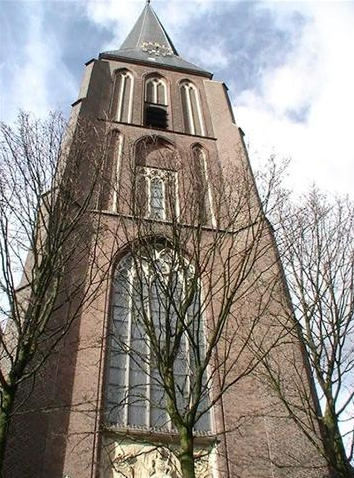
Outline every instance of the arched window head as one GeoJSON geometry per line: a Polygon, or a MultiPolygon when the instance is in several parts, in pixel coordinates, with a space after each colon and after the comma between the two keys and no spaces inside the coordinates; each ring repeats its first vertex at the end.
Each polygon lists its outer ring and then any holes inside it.
{"type": "Polygon", "coordinates": [[[166,409],[167,395],[173,395],[180,414],[186,415],[193,406],[193,394],[202,387],[198,409],[200,417],[195,426],[196,431],[206,432],[210,430],[210,422],[207,377],[202,378],[195,371],[205,353],[205,342],[201,293],[194,267],[177,252],[163,245],[150,244],[143,247],[125,256],[119,263],[114,276],[109,352],[108,383],[106,402],[106,419],[109,424],[124,428],[128,427],[174,431],[175,427],[166,409]],[[165,362],[169,363],[173,370],[173,385],[160,365],[165,362]]]}
{"type": "Polygon", "coordinates": [[[145,125],[155,128],[162,129],[167,129],[168,125],[167,104],[167,86],[165,80],[160,77],[147,77],[145,84],[145,125]]]}
{"type": "Polygon", "coordinates": [[[113,120],[121,122],[131,123],[132,119],[132,112],[133,90],[133,75],[127,70],[119,70],[115,72],[113,92],[111,103],[111,116],[113,120]]]}
{"type": "Polygon", "coordinates": [[[145,91],[145,101],[149,103],[167,106],[167,89],[165,80],[161,78],[157,77],[150,77],[146,80],[145,91]]]}
{"type": "Polygon", "coordinates": [[[189,81],[185,81],[181,83],[181,93],[183,116],[184,122],[185,132],[190,134],[195,135],[205,136],[205,131],[199,95],[198,91],[194,84],[189,81]]]}

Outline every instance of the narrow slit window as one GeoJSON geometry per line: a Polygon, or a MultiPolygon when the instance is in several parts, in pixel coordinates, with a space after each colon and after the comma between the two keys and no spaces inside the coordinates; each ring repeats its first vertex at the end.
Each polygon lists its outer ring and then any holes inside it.
{"type": "Polygon", "coordinates": [[[165,219],[165,205],[164,188],[164,184],[161,178],[153,178],[150,182],[150,217],[160,219],[165,219]]]}

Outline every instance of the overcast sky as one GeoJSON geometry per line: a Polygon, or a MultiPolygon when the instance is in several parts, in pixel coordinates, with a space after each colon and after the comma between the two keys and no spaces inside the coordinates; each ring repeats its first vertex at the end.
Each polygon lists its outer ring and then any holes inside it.
{"type": "MultiPolygon", "coordinates": [[[[213,72],[215,79],[223,81],[228,85],[237,123],[245,131],[253,165],[273,151],[280,157],[292,157],[290,178],[295,188],[300,189],[315,181],[324,189],[354,195],[354,1],[315,2],[305,1],[300,2],[278,1],[274,2],[183,0],[152,0],[151,4],[165,27],[181,56],[213,72]]],[[[1,119],[11,123],[20,108],[44,117],[51,110],[61,109],[68,116],[71,104],[77,97],[84,63],[102,51],[118,48],[132,27],[144,6],[144,0],[86,1],[63,0],[59,1],[10,1],[0,0],[0,28],[1,58],[0,69],[1,119]]]]}

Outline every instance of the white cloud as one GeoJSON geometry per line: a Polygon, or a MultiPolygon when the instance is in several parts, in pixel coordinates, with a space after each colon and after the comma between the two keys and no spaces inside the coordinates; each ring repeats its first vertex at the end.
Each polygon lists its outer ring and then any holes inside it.
{"type": "MultiPolygon", "coordinates": [[[[114,35],[114,37],[110,43],[104,46],[104,49],[117,49],[124,40],[141,13],[144,5],[141,0],[126,0],[124,1],[108,0],[99,1],[91,0],[86,3],[86,10],[87,18],[102,27],[109,28],[114,35]]],[[[157,2],[153,2],[157,5],[160,5],[159,17],[167,31],[176,39],[181,33],[182,27],[197,15],[200,15],[213,8],[212,2],[208,0],[198,0],[194,1],[171,1],[157,2]]]]}
{"type": "Polygon", "coordinates": [[[2,98],[2,105],[7,121],[11,122],[15,119],[20,109],[32,112],[37,116],[47,117],[49,110],[62,108],[62,99],[69,97],[75,98],[77,94],[76,87],[73,77],[62,62],[60,48],[51,32],[47,27],[43,4],[39,3],[32,4],[30,9],[26,9],[26,40],[17,53],[17,58],[7,58],[9,75],[4,76],[2,80],[6,94],[2,98]]]}
{"type": "MultiPolygon", "coordinates": [[[[329,190],[353,193],[354,163],[354,149],[352,145],[354,100],[354,64],[351,60],[354,41],[354,9],[338,4],[291,4],[288,11],[284,8],[276,9],[272,3],[269,7],[279,23],[297,10],[306,15],[307,23],[297,44],[284,60],[283,64],[275,68],[271,64],[264,74],[259,91],[251,90],[244,91],[236,101],[236,116],[240,125],[244,128],[254,150],[263,155],[273,150],[278,154],[293,157],[291,180],[296,189],[301,189],[310,182],[316,181],[319,185],[329,190]],[[305,114],[302,122],[300,113],[305,114]]],[[[262,4],[262,8],[268,8],[266,4],[262,4]]]]}
{"type": "MultiPolygon", "coordinates": [[[[272,149],[282,155],[293,157],[293,178],[297,186],[315,180],[326,188],[351,192],[354,173],[354,149],[352,145],[354,101],[354,64],[352,60],[354,9],[350,2],[252,2],[253,18],[257,18],[257,9],[265,10],[271,16],[269,22],[269,36],[275,29],[291,33],[292,46],[280,65],[274,66],[271,60],[265,70],[257,70],[261,82],[242,93],[236,100],[236,118],[253,145],[261,154],[272,149]],[[304,17],[307,23],[297,29],[296,15],[304,17]]],[[[1,86],[7,93],[2,102],[6,118],[12,118],[19,107],[43,115],[50,109],[67,105],[77,96],[77,80],[61,60],[64,44],[60,44],[59,25],[49,24],[45,5],[52,3],[53,12],[59,3],[27,2],[26,7],[27,23],[24,22],[27,38],[16,54],[7,59],[4,78],[1,86]]],[[[230,2],[201,0],[193,1],[152,1],[164,26],[187,60],[193,61],[210,70],[231,67],[234,46],[224,40],[229,32],[220,25],[218,37],[214,32],[213,42],[206,44],[197,35],[192,45],[186,45],[185,36],[186,28],[193,24],[206,29],[208,25],[199,25],[201,16],[208,13],[204,21],[213,22],[213,12],[219,21],[225,15],[234,15],[236,3],[230,2]]],[[[86,20],[114,34],[112,40],[105,45],[98,45],[102,50],[117,49],[132,27],[144,7],[143,0],[110,0],[100,1],[90,0],[82,5],[86,20]]],[[[237,73],[230,70],[230,78],[221,78],[230,84],[237,73]]],[[[248,49],[246,54],[253,55],[252,50],[248,49]]]]}
{"type": "MultiPolygon", "coordinates": [[[[210,70],[216,68],[220,69],[225,68],[229,65],[230,59],[228,52],[222,43],[223,42],[218,42],[207,46],[203,45],[198,45],[194,46],[193,51],[193,58],[203,58],[202,62],[198,61],[199,66],[201,66],[205,69],[209,69],[210,70]]],[[[189,57],[188,60],[192,60],[189,57]]]]}
{"type": "Polygon", "coordinates": [[[102,27],[109,28],[110,32],[113,33],[114,37],[111,42],[103,47],[104,50],[117,49],[123,41],[135,23],[142,10],[142,2],[133,0],[121,1],[120,2],[108,0],[102,1],[88,1],[85,6],[87,18],[94,23],[102,27]]]}

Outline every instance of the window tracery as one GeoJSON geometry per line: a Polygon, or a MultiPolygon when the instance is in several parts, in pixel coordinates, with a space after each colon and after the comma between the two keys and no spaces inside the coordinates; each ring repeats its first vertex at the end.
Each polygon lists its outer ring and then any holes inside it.
{"type": "Polygon", "coordinates": [[[146,102],[161,105],[167,106],[167,89],[165,80],[159,77],[151,77],[146,80],[145,99],[146,102]]]}
{"type": "MultiPolygon", "coordinates": [[[[166,394],[159,368],[159,358],[156,351],[170,346],[181,325],[178,309],[186,298],[186,285],[194,273],[193,266],[184,259],[182,264],[180,258],[169,247],[160,247],[142,249],[138,257],[128,254],[119,263],[114,277],[111,327],[109,351],[109,370],[106,409],[106,418],[109,424],[113,424],[119,427],[128,427],[144,429],[153,429],[170,432],[174,430],[166,409],[166,394]]],[[[189,406],[188,398],[193,384],[194,355],[189,342],[191,337],[200,344],[204,343],[204,330],[199,318],[199,322],[195,323],[196,309],[201,306],[200,287],[195,292],[182,323],[188,324],[188,331],[183,332],[174,364],[175,390],[176,399],[181,411],[189,406]]],[[[208,411],[197,422],[196,431],[207,433],[210,429],[210,417],[208,411]]],[[[205,395],[203,405],[207,408],[208,399],[205,395]]]]}
{"type": "Polygon", "coordinates": [[[164,220],[168,219],[172,212],[171,208],[174,208],[174,213],[177,213],[178,208],[177,204],[178,200],[176,192],[177,190],[177,173],[169,170],[147,167],[137,167],[136,192],[136,213],[152,219],[164,220]]]}

